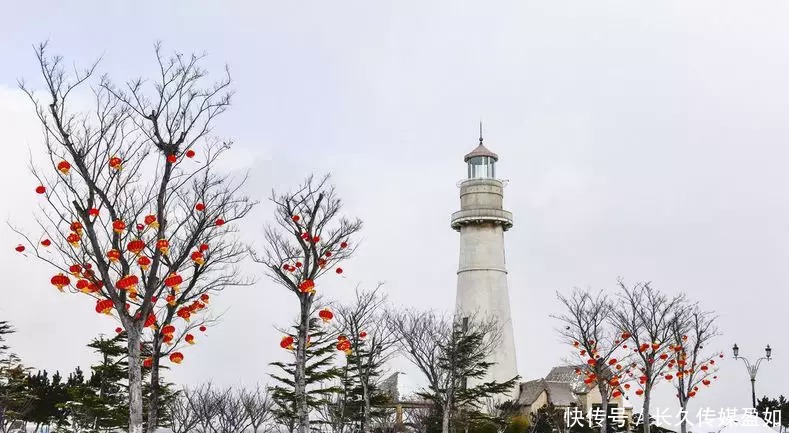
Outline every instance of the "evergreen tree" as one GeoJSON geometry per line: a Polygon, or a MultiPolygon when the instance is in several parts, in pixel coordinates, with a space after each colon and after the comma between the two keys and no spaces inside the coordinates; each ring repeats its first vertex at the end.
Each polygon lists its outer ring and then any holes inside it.
{"type": "MultiPolygon", "coordinates": [[[[309,332],[306,347],[305,370],[307,402],[310,410],[317,410],[330,404],[330,397],[336,393],[342,392],[342,388],[324,385],[343,376],[342,370],[334,365],[336,346],[335,335],[321,326],[318,319],[313,318],[309,322],[309,332]]],[[[298,411],[295,376],[296,370],[296,361],[295,352],[291,352],[292,359],[286,362],[276,362],[269,364],[277,368],[277,373],[269,374],[276,384],[270,388],[271,396],[274,404],[272,411],[277,422],[289,432],[294,432],[298,426],[298,411]]],[[[294,346],[298,328],[297,324],[291,332],[286,335],[283,340],[289,338],[294,346]]]]}

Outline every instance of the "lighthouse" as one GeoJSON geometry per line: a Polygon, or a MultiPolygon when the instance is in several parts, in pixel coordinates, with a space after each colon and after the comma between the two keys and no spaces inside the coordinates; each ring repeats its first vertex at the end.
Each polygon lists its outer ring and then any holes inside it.
{"type": "MultiPolygon", "coordinates": [[[[499,156],[484,146],[480,127],[479,145],[463,158],[467,166],[467,178],[460,183],[460,210],[451,215],[451,227],[460,233],[459,262],[457,277],[456,310],[461,318],[473,315],[482,318],[495,318],[501,328],[501,342],[490,355],[488,361],[494,363],[483,381],[505,382],[517,376],[517,370],[514,337],[509,298],[504,241],[504,233],[513,226],[512,214],[503,209],[503,182],[496,178],[496,164],[499,156]]],[[[516,385],[503,399],[517,399],[518,390],[516,385]]]]}

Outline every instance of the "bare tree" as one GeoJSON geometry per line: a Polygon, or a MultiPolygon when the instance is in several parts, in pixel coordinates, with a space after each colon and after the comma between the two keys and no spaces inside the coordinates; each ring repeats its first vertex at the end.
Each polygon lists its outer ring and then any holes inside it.
{"type": "Polygon", "coordinates": [[[607,427],[609,400],[613,397],[620,397],[623,393],[623,387],[630,371],[627,360],[628,355],[621,351],[624,341],[630,337],[626,334],[622,335],[612,327],[613,302],[601,291],[593,295],[587,290],[574,289],[568,297],[557,292],[557,297],[566,310],[561,314],[550,316],[562,323],[558,331],[564,342],[572,346],[578,351],[576,357],[581,361],[575,370],[576,374],[584,376],[584,383],[590,388],[597,387],[600,394],[603,418],[600,427],[601,433],[606,433],[607,427]]]}
{"type": "Polygon", "coordinates": [[[352,304],[338,306],[336,315],[337,321],[336,325],[340,333],[347,336],[355,350],[347,357],[347,365],[346,374],[349,369],[354,383],[359,385],[361,391],[362,406],[359,421],[359,430],[363,433],[369,433],[371,425],[371,404],[373,388],[381,373],[382,365],[394,355],[397,341],[397,335],[391,327],[385,310],[386,296],[381,293],[380,283],[374,290],[366,291],[357,288],[355,299],[352,304]]]}
{"type": "MultiPolygon", "coordinates": [[[[704,348],[718,333],[715,323],[717,316],[710,312],[702,311],[697,304],[683,306],[680,310],[677,320],[671,322],[671,338],[674,344],[670,349],[672,353],[668,368],[674,368],[673,382],[682,411],[686,413],[689,399],[695,397],[701,386],[710,386],[717,376],[716,358],[724,356],[718,352],[712,353],[704,348]]],[[[682,417],[681,424],[681,433],[687,433],[687,422],[686,417],[682,417]]],[[[672,375],[666,375],[666,379],[670,381],[672,375]]]]}
{"type": "MultiPolygon", "coordinates": [[[[199,66],[203,56],[162,55],[160,46],[156,45],[156,57],[161,74],[151,82],[138,78],[118,87],[104,76],[92,87],[93,108],[85,112],[76,111],[70,97],[89,84],[97,68],[97,63],[84,70],[68,74],[60,56],[48,57],[45,43],[35,49],[45,84],[45,102],[23,83],[19,84],[33,102],[43,127],[48,169],[39,169],[31,159],[31,170],[40,183],[37,189],[43,200],[36,217],[41,233],[33,236],[17,230],[27,240],[35,256],[61,272],[50,281],[58,288],[83,293],[97,300],[96,312],[115,313],[128,336],[130,433],[143,433],[142,373],[141,343],[153,337],[152,381],[157,388],[161,335],[146,336],[145,330],[168,323],[175,315],[185,320],[206,306],[200,299],[204,294],[242,283],[232,266],[245,252],[227,224],[244,217],[255,203],[238,193],[242,183],[215,173],[213,167],[220,156],[230,148],[230,143],[210,137],[212,122],[228,108],[231,96],[229,75],[215,83],[204,85],[208,73],[199,66]],[[74,286],[67,274],[78,277],[74,286]]],[[[152,405],[148,423],[153,430],[158,423],[156,405],[152,405]]],[[[175,363],[183,359],[183,353],[170,354],[175,363]]]]}
{"type": "MultiPolygon", "coordinates": [[[[619,301],[616,306],[613,317],[614,322],[635,346],[633,350],[635,366],[641,373],[639,379],[640,389],[635,392],[643,397],[643,414],[648,420],[651,396],[651,392],[655,384],[662,380],[671,360],[672,334],[672,323],[678,319],[681,306],[686,302],[683,294],[670,297],[653,288],[649,283],[638,283],[628,288],[620,278],[619,301]]],[[[643,422],[644,433],[650,433],[650,422],[643,422]]]]}
{"type": "Polygon", "coordinates": [[[489,397],[500,395],[516,384],[518,376],[504,383],[492,381],[471,385],[470,380],[483,378],[492,364],[485,360],[501,340],[501,329],[495,318],[471,316],[456,320],[431,312],[419,312],[411,310],[393,315],[390,320],[392,329],[396,332],[401,351],[424,375],[427,380],[429,390],[417,394],[434,403],[441,413],[442,421],[442,433],[448,433],[456,421],[482,415],[479,411],[489,397]]]}
{"type": "Polygon", "coordinates": [[[299,433],[310,433],[310,406],[308,401],[305,369],[307,340],[318,278],[332,270],[339,274],[344,271],[337,265],[353,255],[355,247],[349,245],[349,238],[362,228],[361,220],[351,220],[339,215],[343,205],[327,175],[317,182],[311,175],[295,192],[282,194],[272,193],[271,199],[275,206],[275,224],[268,226],[265,232],[266,247],[263,255],[255,259],[265,266],[267,276],[294,294],[299,302],[299,314],[295,347],[295,391],[299,433]]]}
{"type": "Polygon", "coordinates": [[[193,399],[190,395],[191,390],[184,388],[166,403],[166,407],[169,420],[169,425],[174,433],[192,433],[197,426],[200,420],[196,409],[193,404],[193,399]]]}
{"type": "Polygon", "coordinates": [[[239,397],[247,417],[249,425],[253,430],[253,433],[259,433],[262,427],[262,433],[268,432],[272,427],[268,424],[273,420],[272,403],[269,397],[269,393],[267,389],[256,386],[255,390],[250,391],[246,390],[242,390],[239,397]]]}

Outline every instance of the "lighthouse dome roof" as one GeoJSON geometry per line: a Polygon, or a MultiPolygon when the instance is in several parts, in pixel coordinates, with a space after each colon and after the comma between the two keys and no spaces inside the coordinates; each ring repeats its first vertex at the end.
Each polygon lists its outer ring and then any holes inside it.
{"type": "Polygon", "coordinates": [[[471,152],[465,155],[464,162],[468,162],[469,159],[476,157],[480,157],[485,156],[493,158],[494,162],[498,160],[498,155],[485,147],[481,140],[480,141],[479,145],[471,152]]]}

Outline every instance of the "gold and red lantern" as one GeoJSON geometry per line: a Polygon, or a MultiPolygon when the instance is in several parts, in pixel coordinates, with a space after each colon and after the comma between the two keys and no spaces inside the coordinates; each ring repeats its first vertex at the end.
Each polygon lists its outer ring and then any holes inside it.
{"type": "Polygon", "coordinates": [[[193,262],[198,265],[201,266],[205,263],[205,259],[203,254],[199,251],[194,251],[191,255],[190,257],[193,262]]]}
{"type": "Polygon", "coordinates": [[[55,286],[58,290],[63,291],[63,287],[70,285],[70,278],[62,273],[59,273],[51,278],[51,284],[55,286]]]}
{"type": "Polygon", "coordinates": [[[179,364],[183,361],[184,357],[182,353],[180,352],[175,352],[171,354],[170,354],[169,358],[171,362],[176,363],[174,364],[179,364]]]}
{"type": "Polygon", "coordinates": [[[106,253],[107,258],[112,262],[116,262],[120,260],[121,255],[120,251],[116,250],[117,249],[112,249],[106,253]]]}
{"type": "Polygon", "coordinates": [[[189,344],[195,344],[195,339],[193,335],[191,334],[186,334],[185,339],[185,341],[189,344]]]}
{"type": "Polygon", "coordinates": [[[147,215],[144,219],[144,223],[149,226],[156,228],[159,226],[156,216],[151,214],[152,215],[147,215]]]}
{"type": "Polygon", "coordinates": [[[169,251],[169,241],[166,239],[159,239],[156,245],[158,250],[164,255],[168,255],[169,251]]]}
{"type": "Polygon", "coordinates": [[[145,242],[140,239],[134,239],[127,244],[127,250],[137,256],[142,252],[146,245],[145,242]]]}
{"type": "Polygon", "coordinates": [[[295,348],[294,344],[295,340],[292,336],[285,336],[281,339],[280,346],[282,348],[288,350],[294,350],[295,348]]]}
{"type": "Polygon", "coordinates": [[[310,279],[307,279],[302,282],[299,286],[299,290],[303,293],[315,293],[315,288],[314,290],[315,285],[314,281],[310,279]]]}
{"type": "Polygon", "coordinates": [[[320,319],[321,318],[324,323],[326,323],[333,319],[334,315],[333,314],[328,308],[323,308],[325,309],[320,310],[318,315],[320,319]]]}
{"type": "Polygon", "coordinates": [[[177,315],[183,319],[188,322],[189,321],[191,316],[191,312],[189,308],[187,307],[181,307],[176,313],[177,315]]]}
{"type": "Polygon", "coordinates": [[[66,238],[67,242],[73,246],[71,247],[77,248],[79,247],[81,239],[80,235],[76,233],[71,233],[66,238]]]}
{"type": "Polygon", "coordinates": [[[120,220],[116,220],[112,222],[113,231],[117,234],[121,234],[126,229],[126,225],[124,221],[120,220]]]}
{"type": "Polygon", "coordinates": [[[116,156],[114,156],[109,159],[108,163],[110,168],[116,170],[121,170],[122,168],[122,159],[116,156]]]}
{"type": "Polygon", "coordinates": [[[144,328],[155,328],[156,326],[157,319],[154,313],[149,313],[144,324],[144,328]]]}
{"type": "Polygon", "coordinates": [[[200,296],[200,300],[205,303],[208,303],[210,299],[210,296],[206,293],[205,293],[200,296]]]}
{"type": "Polygon", "coordinates": [[[88,215],[92,217],[96,217],[99,216],[100,211],[96,208],[90,208],[88,211],[88,215]]]}
{"type": "Polygon", "coordinates": [[[95,309],[97,313],[106,314],[108,315],[111,314],[114,307],[112,300],[108,299],[101,299],[103,300],[98,300],[95,309]]]}
{"type": "Polygon", "coordinates": [[[137,261],[137,262],[139,266],[143,271],[147,271],[151,264],[151,259],[145,256],[140,256],[137,261]]]}
{"type": "Polygon", "coordinates": [[[45,239],[40,242],[42,246],[47,247],[49,247],[51,245],[51,241],[49,239],[45,239]]]}
{"type": "Polygon", "coordinates": [[[183,282],[183,278],[177,273],[171,273],[164,281],[164,285],[169,288],[177,292],[180,288],[180,284],[183,282]]]}
{"type": "Polygon", "coordinates": [[[71,164],[67,161],[63,160],[58,163],[57,168],[62,174],[67,175],[69,174],[71,168],[71,164]]]}

